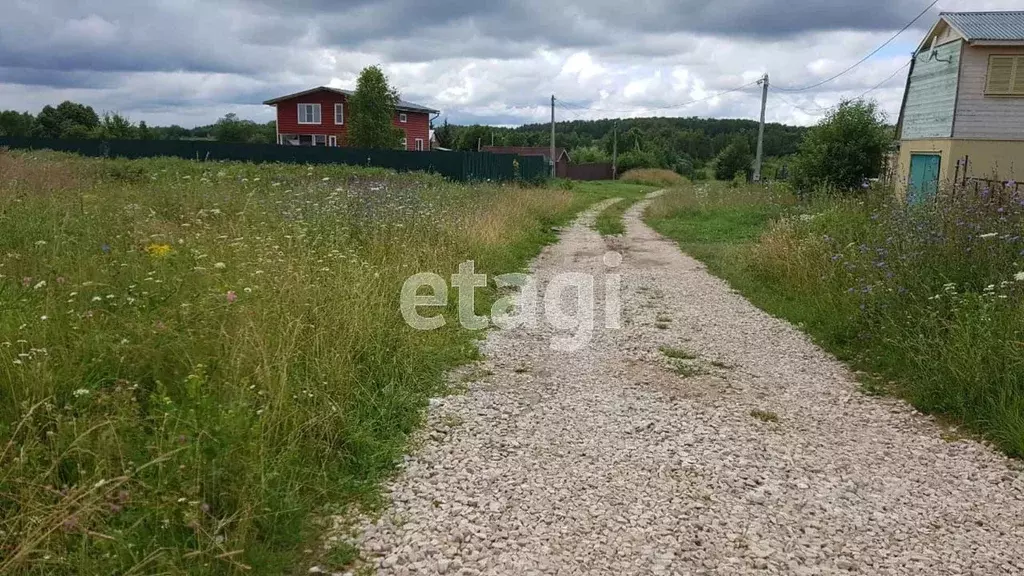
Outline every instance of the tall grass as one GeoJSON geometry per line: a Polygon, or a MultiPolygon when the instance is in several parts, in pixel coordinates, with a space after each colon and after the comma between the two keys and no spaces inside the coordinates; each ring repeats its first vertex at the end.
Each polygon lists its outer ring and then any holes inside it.
{"type": "MultiPolygon", "coordinates": [[[[856,197],[824,198],[800,205],[765,196],[734,203],[722,200],[693,211],[699,193],[691,188],[663,201],[648,214],[656,227],[714,263],[713,268],[762,307],[804,326],[820,343],[844,359],[878,376],[883,388],[903,396],[919,408],[964,423],[1016,456],[1024,456],[1024,291],[1023,197],[998,190],[983,191],[980,195],[958,190],[949,192],[926,206],[908,206],[889,191],[880,191],[856,197]],[[731,222],[732,251],[718,249],[718,223],[731,222]]],[[[720,199],[730,192],[720,189],[720,199]]]]}
{"type": "Polygon", "coordinates": [[[373,504],[378,481],[392,469],[429,396],[442,392],[444,371],[474,357],[473,334],[450,326],[435,332],[416,332],[404,324],[397,305],[401,284],[411,274],[426,270],[448,276],[464,259],[475,259],[478,271],[501,273],[520,269],[576,207],[571,193],[557,190],[458,186],[433,178],[338,167],[199,163],[164,159],[137,161],[91,160],[56,154],[0,154],[0,574],[283,573],[314,536],[314,518],[353,503],[373,504]]]}
{"type": "Polygon", "coordinates": [[[628,183],[649,185],[664,188],[679,186],[686,183],[686,179],[673,171],[664,169],[634,169],[626,172],[619,178],[620,181],[628,183]]]}

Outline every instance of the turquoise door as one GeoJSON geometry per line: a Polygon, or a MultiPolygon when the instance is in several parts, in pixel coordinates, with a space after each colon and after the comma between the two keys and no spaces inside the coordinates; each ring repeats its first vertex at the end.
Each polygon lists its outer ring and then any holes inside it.
{"type": "Polygon", "coordinates": [[[908,191],[908,201],[913,204],[919,203],[932,198],[936,195],[938,190],[941,156],[936,154],[912,154],[911,158],[908,191]]]}

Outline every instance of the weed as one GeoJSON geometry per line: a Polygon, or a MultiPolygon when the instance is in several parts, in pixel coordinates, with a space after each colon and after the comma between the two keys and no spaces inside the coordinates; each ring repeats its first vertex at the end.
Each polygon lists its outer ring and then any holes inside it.
{"type": "Polygon", "coordinates": [[[330,565],[332,569],[338,570],[347,568],[359,559],[359,548],[351,542],[345,541],[339,541],[332,546],[327,555],[326,560],[330,565]]]}
{"type": "Polygon", "coordinates": [[[698,357],[694,354],[684,349],[664,346],[659,349],[666,357],[673,359],[686,360],[693,360],[698,357]]]}
{"type": "MultiPolygon", "coordinates": [[[[554,236],[553,228],[569,220],[584,201],[566,190],[452,184],[428,175],[400,175],[348,167],[199,162],[174,159],[120,160],[85,159],[59,153],[0,153],[0,225],[5,243],[0,256],[0,530],[0,573],[167,574],[281,573],[291,571],[324,510],[376,504],[378,483],[393,470],[430,398],[444,392],[446,371],[477,358],[476,335],[451,325],[429,333],[407,327],[395,302],[405,278],[420,270],[449,275],[466,259],[487,275],[518,271],[554,236]]],[[[479,290],[481,309],[489,309],[497,290],[479,290]]]]}
{"type": "Polygon", "coordinates": [[[716,368],[729,370],[734,368],[734,366],[726,362],[719,360],[714,360],[709,364],[716,368]]]}
{"type": "Polygon", "coordinates": [[[671,170],[659,169],[634,169],[626,172],[621,176],[620,181],[639,184],[644,184],[662,188],[667,188],[681,186],[687,183],[687,180],[682,176],[671,170]]]}
{"type": "Polygon", "coordinates": [[[697,364],[691,362],[678,360],[673,363],[673,371],[684,378],[688,378],[706,374],[706,372],[697,364]]]}
{"type": "Polygon", "coordinates": [[[663,322],[657,322],[655,325],[656,328],[660,330],[666,330],[670,328],[670,324],[663,322]]]}
{"type": "Polygon", "coordinates": [[[807,331],[817,343],[871,377],[863,380],[865,392],[899,394],[922,411],[942,415],[991,441],[1011,455],[1024,456],[1024,351],[1019,344],[1024,317],[1024,272],[1021,265],[1024,198],[1013,186],[944,191],[931,203],[912,207],[890,190],[848,197],[820,194],[798,199],[781,188],[743,187],[729,191],[719,184],[703,184],[673,191],[654,202],[647,213],[650,222],[757,305],[807,331]]]}
{"type": "Polygon", "coordinates": [[[750,412],[750,416],[767,423],[777,423],[779,419],[778,415],[774,412],[755,409],[750,412]]]}

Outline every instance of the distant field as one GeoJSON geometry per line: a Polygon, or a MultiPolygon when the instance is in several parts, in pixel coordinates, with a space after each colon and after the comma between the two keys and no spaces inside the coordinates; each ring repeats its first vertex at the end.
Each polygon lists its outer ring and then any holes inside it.
{"type": "Polygon", "coordinates": [[[404,278],[421,270],[450,275],[464,259],[475,259],[477,272],[502,273],[520,270],[577,210],[603,192],[449,184],[435,177],[339,167],[148,160],[89,160],[61,154],[0,152],[0,550],[0,574],[285,573],[316,537],[315,518],[353,503],[373,505],[379,480],[391,471],[430,396],[442,393],[444,371],[475,357],[474,334],[456,327],[419,333],[404,325],[397,300],[404,278]]]}
{"type": "Polygon", "coordinates": [[[773,191],[754,186],[736,188],[715,182],[677,188],[654,203],[646,214],[649,223],[766,311],[789,320],[811,334],[819,344],[864,372],[867,391],[901,395],[920,409],[940,415],[996,443],[1010,455],[1024,456],[1024,281],[1022,229],[1024,225],[1024,198],[997,190],[984,190],[979,194],[944,194],[933,204],[910,207],[888,190],[842,197],[815,197],[801,202],[783,190],[773,191]]]}

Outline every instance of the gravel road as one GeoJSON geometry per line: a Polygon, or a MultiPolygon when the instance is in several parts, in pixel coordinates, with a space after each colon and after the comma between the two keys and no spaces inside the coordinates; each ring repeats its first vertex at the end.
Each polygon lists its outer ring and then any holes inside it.
{"type": "Polygon", "coordinates": [[[433,402],[421,441],[388,491],[392,506],[377,520],[364,526],[358,542],[363,555],[380,574],[904,574],[1024,574],[1024,479],[1019,464],[974,441],[957,439],[900,401],[863,395],[849,371],[787,323],[760,311],[641,222],[642,202],[627,212],[625,237],[605,239],[590,229],[598,207],[585,214],[536,260],[532,269],[542,288],[558,273],[592,273],[597,279],[597,328],[589,345],[573,353],[551,350],[552,337],[562,333],[542,323],[535,328],[491,332],[483,345],[487,361],[453,377],[469,391],[433,402]],[[621,274],[622,329],[604,329],[603,276],[610,272],[621,274]]]}

